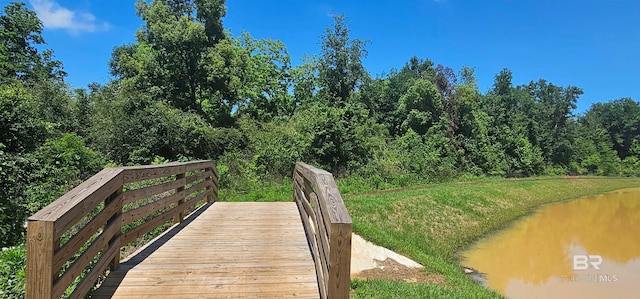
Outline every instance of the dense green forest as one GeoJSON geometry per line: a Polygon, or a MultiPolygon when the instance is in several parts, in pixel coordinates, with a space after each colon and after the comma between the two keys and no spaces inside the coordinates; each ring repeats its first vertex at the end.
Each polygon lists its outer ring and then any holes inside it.
{"type": "Polygon", "coordinates": [[[223,0],[211,1],[200,0],[180,1],[158,0],[136,2],[136,9],[144,24],[136,34],[136,43],[115,46],[109,66],[114,79],[103,85],[95,83],[83,88],[72,88],[65,82],[63,63],[54,59],[53,51],[43,49],[42,22],[22,3],[7,4],[0,18],[0,248],[24,243],[24,220],[30,215],[105,166],[159,163],[176,160],[215,159],[220,170],[222,187],[240,192],[289,177],[296,161],[305,161],[331,171],[337,177],[361,177],[375,188],[444,181],[464,176],[602,175],[619,176],[640,176],[640,102],[625,98],[595,104],[582,115],[573,115],[577,99],[584,92],[576,86],[558,86],[541,78],[526,85],[514,86],[508,68],[497,74],[492,88],[483,94],[479,89],[471,66],[456,71],[425,58],[415,57],[380,77],[372,78],[363,65],[367,43],[351,36],[343,16],[336,16],[332,26],[318,33],[321,52],[305,58],[303,64],[293,66],[284,44],[276,40],[256,39],[246,32],[234,37],[221,23],[226,11],[223,0]]]}

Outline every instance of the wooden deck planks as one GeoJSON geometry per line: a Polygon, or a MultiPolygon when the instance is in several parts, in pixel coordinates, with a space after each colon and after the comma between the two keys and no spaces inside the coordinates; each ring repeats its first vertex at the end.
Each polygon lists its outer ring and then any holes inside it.
{"type": "Polygon", "coordinates": [[[280,298],[319,298],[319,292],[314,264],[296,205],[292,202],[262,203],[236,203],[216,202],[201,212],[198,216],[175,228],[175,231],[156,241],[121,265],[119,270],[111,273],[98,289],[93,292],[92,298],[280,298]]]}

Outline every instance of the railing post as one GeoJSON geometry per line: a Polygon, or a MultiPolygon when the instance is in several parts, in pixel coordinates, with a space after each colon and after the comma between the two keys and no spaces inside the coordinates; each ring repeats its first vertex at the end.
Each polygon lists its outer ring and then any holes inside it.
{"type": "MultiPolygon", "coordinates": [[[[178,214],[174,219],[174,223],[182,223],[182,222],[184,218],[184,210],[181,210],[178,214]]],[[[176,180],[184,179],[185,177],[185,173],[181,173],[176,175],[176,180]]],[[[185,190],[185,186],[183,185],[175,190],[176,193],[179,193],[185,190]]],[[[182,198],[178,200],[177,205],[178,206],[182,205],[185,201],[185,200],[184,196],[182,198]]]]}
{"type": "Polygon", "coordinates": [[[328,289],[328,298],[349,298],[350,282],[351,245],[351,236],[352,228],[350,223],[333,223],[331,226],[329,262],[328,289]]]}
{"type": "Polygon", "coordinates": [[[211,171],[212,175],[210,178],[212,182],[213,186],[208,186],[207,185],[206,190],[213,189],[213,192],[209,195],[207,197],[207,202],[210,203],[217,201],[219,179],[216,171],[215,166],[213,167],[206,169],[211,171]]]}
{"type": "Polygon", "coordinates": [[[49,221],[29,221],[27,232],[27,254],[26,277],[26,292],[25,297],[28,299],[52,298],[54,274],[53,271],[53,258],[55,241],[54,238],[54,223],[49,221]]]}
{"type": "Polygon", "coordinates": [[[105,200],[105,209],[108,204],[115,204],[117,205],[115,214],[107,221],[105,227],[109,227],[112,223],[116,222],[119,227],[116,234],[109,240],[109,247],[118,246],[117,252],[112,260],[109,265],[111,271],[115,271],[119,269],[120,255],[120,248],[123,244],[115,244],[115,242],[120,242],[120,237],[122,233],[122,226],[121,228],[122,221],[121,217],[123,206],[122,202],[121,195],[123,191],[123,186],[119,186],[121,187],[113,193],[110,197],[105,200]]]}

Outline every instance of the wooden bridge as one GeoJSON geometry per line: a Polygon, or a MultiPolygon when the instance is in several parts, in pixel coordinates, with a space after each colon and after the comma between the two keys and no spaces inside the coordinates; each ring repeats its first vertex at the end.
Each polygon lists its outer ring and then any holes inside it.
{"type": "Polygon", "coordinates": [[[26,298],[80,298],[89,295],[96,298],[235,298],[242,297],[285,298],[290,297],[313,298],[347,298],[349,294],[351,242],[351,221],[331,174],[303,163],[297,163],[293,176],[293,202],[247,203],[218,202],[218,173],[211,160],[148,166],[106,168],[29,218],[27,242],[26,298]]]}

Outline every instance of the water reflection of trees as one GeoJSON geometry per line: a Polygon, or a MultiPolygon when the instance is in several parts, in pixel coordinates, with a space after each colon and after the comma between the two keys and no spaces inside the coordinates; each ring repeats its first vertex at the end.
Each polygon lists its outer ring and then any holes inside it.
{"type": "Polygon", "coordinates": [[[603,267],[608,263],[626,264],[640,256],[640,189],[632,192],[617,192],[544,207],[532,216],[520,221],[511,228],[479,243],[476,249],[466,252],[465,266],[470,266],[488,274],[489,286],[493,289],[504,291],[510,279],[518,279],[529,284],[540,285],[555,277],[572,275],[572,254],[595,254],[603,256],[603,267]]]}

